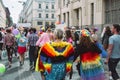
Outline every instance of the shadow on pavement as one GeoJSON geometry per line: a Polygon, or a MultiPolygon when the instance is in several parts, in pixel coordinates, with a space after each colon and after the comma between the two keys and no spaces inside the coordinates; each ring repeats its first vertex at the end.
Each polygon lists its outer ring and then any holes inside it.
{"type": "Polygon", "coordinates": [[[13,67],[7,69],[4,75],[6,75],[16,72],[21,69],[23,68],[21,68],[18,66],[19,67],[15,67],[11,68],[13,67]]]}
{"type": "MultiPolygon", "coordinates": [[[[3,58],[2,63],[6,65],[4,66],[8,66],[8,59],[4,59],[3,58]]],[[[19,61],[18,59],[14,58],[12,60],[12,64],[13,64],[19,61]]]]}
{"type": "Polygon", "coordinates": [[[19,75],[14,79],[17,80],[21,80],[27,78],[33,74],[29,71],[25,71],[19,75]]]}

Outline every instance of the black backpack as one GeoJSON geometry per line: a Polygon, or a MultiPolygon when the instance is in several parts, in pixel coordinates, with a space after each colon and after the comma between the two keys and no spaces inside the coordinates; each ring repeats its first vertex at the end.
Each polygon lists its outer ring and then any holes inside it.
{"type": "Polygon", "coordinates": [[[2,39],[2,33],[0,31],[0,42],[2,39]]]}

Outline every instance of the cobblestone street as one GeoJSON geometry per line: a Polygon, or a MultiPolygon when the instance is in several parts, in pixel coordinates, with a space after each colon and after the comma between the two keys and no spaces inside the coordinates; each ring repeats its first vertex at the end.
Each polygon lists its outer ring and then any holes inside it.
{"type": "MultiPolygon", "coordinates": [[[[29,64],[28,57],[26,57],[25,62],[25,64],[21,67],[19,66],[19,62],[17,58],[14,58],[13,61],[12,67],[6,70],[7,71],[3,74],[0,74],[0,80],[41,80],[40,73],[32,71],[29,70],[29,64]]],[[[73,68],[74,72],[73,70],[73,76],[72,80],[80,80],[80,78],[77,72],[76,68],[76,64],[75,62],[73,66],[74,70],[73,68]]],[[[107,70],[108,70],[105,64],[105,68],[106,80],[110,80],[108,78],[108,74],[107,70]]],[[[3,64],[7,65],[7,62],[6,64],[7,60],[8,59],[3,59],[2,62],[3,64]]],[[[119,73],[120,76],[120,64],[117,68],[117,70],[119,73]]],[[[67,76],[66,80],[69,80],[67,76]]]]}

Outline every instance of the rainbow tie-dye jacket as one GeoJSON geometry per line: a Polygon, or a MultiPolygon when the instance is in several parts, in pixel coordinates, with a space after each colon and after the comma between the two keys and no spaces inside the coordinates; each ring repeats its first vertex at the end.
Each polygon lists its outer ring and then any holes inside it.
{"type": "Polygon", "coordinates": [[[65,42],[51,42],[47,43],[41,48],[40,59],[41,60],[45,70],[49,73],[51,72],[52,64],[56,64],[57,63],[58,64],[64,62],[66,63],[66,72],[69,72],[71,69],[74,57],[74,50],[73,46],[69,43],[65,42]]]}

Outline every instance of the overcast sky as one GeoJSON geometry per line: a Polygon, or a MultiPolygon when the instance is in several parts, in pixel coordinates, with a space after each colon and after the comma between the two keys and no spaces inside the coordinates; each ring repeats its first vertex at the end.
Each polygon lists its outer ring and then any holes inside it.
{"type": "Polygon", "coordinates": [[[16,23],[18,22],[19,15],[23,7],[21,2],[20,4],[19,1],[27,1],[25,0],[2,0],[5,6],[9,8],[11,15],[12,19],[13,17],[13,22],[16,23]]]}

